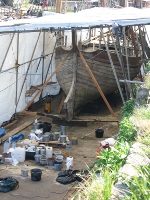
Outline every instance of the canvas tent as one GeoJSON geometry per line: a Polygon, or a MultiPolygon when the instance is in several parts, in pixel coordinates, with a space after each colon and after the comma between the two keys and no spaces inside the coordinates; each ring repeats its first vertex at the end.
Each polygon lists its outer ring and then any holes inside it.
{"type": "MultiPolygon", "coordinates": [[[[137,25],[142,24],[146,25],[150,24],[149,9],[145,10],[141,10],[134,8],[113,9],[103,8],[92,8],[94,9],[85,10],[81,12],[63,15],[64,14],[55,14],[39,18],[14,20],[0,23],[0,77],[0,124],[10,119],[11,116],[16,112],[21,112],[25,107],[32,97],[25,97],[25,93],[33,86],[43,84],[54,70],[55,68],[55,53],[54,49],[56,41],[57,30],[64,30],[67,36],[72,29],[78,29],[78,41],[81,36],[82,31],[82,40],[86,39],[87,35],[87,31],[89,27],[98,27],[106,24],[112,26],[112,24],[117,23],[123,26],[132,25],[137,25]]],[[[48,92],[56,96],[59,93],[60,87],[58,83],[53,84],[45,87],[42,93],[43,98],[48,92]]],[[[71,46],[71,38],[68,37],[67,42],[67,46],[71,46]]],[[[57,82],[55,74],[51,81],[57,82]]],[[[38,95],[35,101],[39,99],[38,95]]]]}

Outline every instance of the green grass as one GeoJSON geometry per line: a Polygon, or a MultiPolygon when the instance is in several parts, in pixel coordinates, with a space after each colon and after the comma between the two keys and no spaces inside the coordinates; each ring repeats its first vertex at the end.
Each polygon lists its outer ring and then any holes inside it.
{"type": "Polygon", "coordinates": [[[138,119],[141,120],[149,120],[150,118],[150,107],[144,106],[143,107],[137,108],[133,111],[133,116],[132,114],[133,117],[138,119]]]}
{"type": "Polygon", "coordinates": [[[150,76],[148,75],[147,74],[144,78],[145,86],[147,89],[150,89],[150,76]]]}
{"type": "Polygon", "coordinates": [[[124,183],[126,183],[130,191],[130,193],[128,193],[125,197],[126,200],[148,200],[150,196],[150,165],[148,166],[142,166],[136,170],[138,171],[138,176],[134,176],[130,179],[132,180],[124,180],[124,183]]]}

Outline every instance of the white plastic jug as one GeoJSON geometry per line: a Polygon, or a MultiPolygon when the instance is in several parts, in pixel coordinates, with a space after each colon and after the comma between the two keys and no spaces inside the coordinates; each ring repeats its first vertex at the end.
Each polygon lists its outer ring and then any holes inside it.
{"type": "Polygon", "coordinates": [[[53,152],[53,148],[51,147],[46,147],[46,157],[48,158],[52,158],[53,152]]]}
{"type": "Polygon", "coordinates": [[[17,147],[15,149],[14,155],[15,159],[19,162],[24,162],[25,160],[25,148],[17,147]]]}

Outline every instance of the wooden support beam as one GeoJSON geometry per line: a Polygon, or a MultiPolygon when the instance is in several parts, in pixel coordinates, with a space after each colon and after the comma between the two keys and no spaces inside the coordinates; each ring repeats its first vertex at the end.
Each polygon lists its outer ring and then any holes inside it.
{"type": "Polygon", "coordinates": [[[112,109],[104,94],[101,89],[98,83],[93,74],[86,61],[79,49],[78,48],[79,55],[81,59],[83,62],[83,63],[87,70],[94,83],[103,99],[106,104],[106,105],[108,108],[113,117],[115,117],[115,114],[112,109]]]}
{"type": "Polygon", "coordinates": [[[56,13],[61,13],[62,5],[62,0],[56,0],[56,13]]]}
{"type": "Polygon", "coordinates": [[[41,92],[49,82],[51,79],[55,74],[61,67],[69,55],[71,51],[69,51],[69,52],[57,67],[51,75],[43,85],[37,93],[27,105],[24,110],[25,111],[26,111],[28,107],[32,104],[34,100],[41,92]]]}

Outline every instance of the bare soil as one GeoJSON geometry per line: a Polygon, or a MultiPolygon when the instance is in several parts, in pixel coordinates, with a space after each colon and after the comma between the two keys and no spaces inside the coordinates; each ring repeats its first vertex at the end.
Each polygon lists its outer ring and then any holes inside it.
{"type": "MultiPolygon", "coordinates": [[[[67,199],[66,195],[71,188],[72,184],[67,185],[63,185],[56,182],[57,177],[59,172],[54,170],[54,166],[41,166],[36,164],[34,160],[27,160],[23,163],[19,163],[16,167],[8,163],[1,164],[0,167],[1,177],[11,176],[19,181],[19,188],[8,193],[1,193],[1,199],[10,200],[34,199],[39,200],[40,198],[54,200],[67,199]],[[32,181],[30,171],[30,170],[34,168],[38,168],[43,170],[42,173],[41,181],[37,182],[32,181]],[[21,168],[24,164],[28,165],[29,171],[27,179],[21,176],[21,168]]],[[[78,125],[71,126],[67,126],[67,134],[71,142],[72,135],[78,137],[78,144],[74,145],[70,144],[71,149],[59,148],[61,150],[64,157],[63,167],[62,171],[66,169],[65,161],[66,157],[71,156],[73,157],[73,170],[77,170],[86,169],[92,165],[95,160],[96,162],[95,154],[99,145],[100,141],[106,138],[114,136],[118,133],[118,124],[115,122],[94,122],[90,123],[87,123],[87,126],[76,126],[78,125]],[[95,138],[95,128],[104,128],[104,134],[103,138],[95,138]]],[[[98,110],[97,114],[94,110],[94,114],[86,108],[80,113],[80,116],[110,116],[109,110],[103,102],[102,100],[98,100],[99,104],[98,110]]],[[[119,96],[116,96],[116,107],[111,97],[109,101],[118,119],[121,119],[120,107],[121,109],[122,104],[119,96]]],[[[12,127],[19,126],[27,120],[32,120],[30,121],[34,123],[35,117],[31,116],[24,116],[19,119],[16,125],[12,127]]],[[[53,99],[52,104],[52,112],[56,111],[60,102],[61,95],[59,95],[53,99]]],[[[40,117],[42,121],[48,121],[52,123],[52,132],[55,130],[59,130],[60,124],[53,124],[52,119],[44,117],[40,117]]],[[[25,134],[25,138],[28,138],[28,133],[29,135],[31,129],[33,129],[33,124],[21,132],[25,134]]],[[[0,147],[0,155],[3,151],[3,144],[0,147]]],[[[56,149],[53,148],[54,152],[56,149]]],[[[96,105],[96,103],[93,104],[96,105]]]]}

